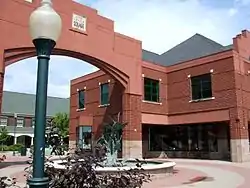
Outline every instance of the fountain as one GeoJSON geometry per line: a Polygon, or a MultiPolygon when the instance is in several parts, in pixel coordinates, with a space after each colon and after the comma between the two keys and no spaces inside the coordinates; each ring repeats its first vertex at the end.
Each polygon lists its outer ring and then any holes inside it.
{"type": "Polygon", "coordinates": [[[104,128],[102,136],[98,139],[97,144],[99,144],[105,147],[106,149],[106,158],[104,162],[104,166],[109,167],[111,167],[118,166],[118,162],[121,162],[117,160],[118,158],[118,152],[121,148],[122,136],[122,131],[123,129],[126,125],[126,123],[120,123],[118,117],[118,121],[116,121],[112,120],[112,123],[108,124],[105,125],[104,128]]]}
{"type": "MultiPolygon", "coordinates": [[[[131,159],[127,160],[123,159],[118,159],[118,153],[121,148],[122,140],[122,131],[124,127],[125,127],[127,123],[120,123],[118,117],[118,121],[112,120],[112,122],[110,123],[105,125],[104,128],[102,136],[98,139],[97,144],[98,144],[105,147],[106,151],[106,155],[105,159],[102,163],[102,167],[95,167],[95,170],[99,173],[113,174],[118,172],[119,171],[124,171],[137,168],[139,168],[135,165],[138,164],[138,161],[143,161],[141,165],[145,172],[151,174],[169,174],[173,172],[173,169],[175,165],[175,162],[168,161],[166,162],[158,162],[154,160],[147,160],[131,159]]],[[[65,165],[66,161],[61,159],[56,159],[58,160],[53,160],[53,164],[55,168],[60,169],[66,169],[65,165]]]]}

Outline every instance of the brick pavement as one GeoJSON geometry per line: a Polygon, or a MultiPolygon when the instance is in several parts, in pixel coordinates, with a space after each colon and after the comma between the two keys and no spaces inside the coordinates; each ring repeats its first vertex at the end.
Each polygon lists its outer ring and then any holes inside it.
{"type": "MultiPolygon", "coordinates": [[[[213,187],[220,188],[248,188],[250,184],[250,168],[249,163],[243,164],[234,163],[219,161],[194,160],[182,159],[174,159],[175,163],[176,161],[175,173],[169,176],[159,178],[155,179],[150,183],[144,185],[143,188],[149,188],[153,187],[158,188],[188,188],[192,187],[197,188],[209,188],[213,187]]],[[[23,170],[27,165],[16,165],[0,169],[0,175],[6,175],[16,177],[20,184],[20,185],[25,183],[25,179],[23,170]]],[[[29,159],[23,157],[16,160],[18,161],[24,161],[29,159]]],[[[11,161],[15,160],[14,158],[8,160],[11,161]]]]}

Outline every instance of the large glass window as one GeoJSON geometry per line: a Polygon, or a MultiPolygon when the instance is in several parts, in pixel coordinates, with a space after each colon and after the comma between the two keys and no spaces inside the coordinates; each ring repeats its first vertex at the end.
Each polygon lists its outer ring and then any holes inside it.
{"type": "Polygon", "coordinates": [[[170,126],[165,127],[161,126],[151,126],[149,129],[149,150],[154,151],[194,151],[217,152],[218,150],[216,126],[207,124],[201,125],[192,125],[170,126]]]}
{"type": "Polygon", "coordinates": [[[105,105],[109,104],[109,84],[107,83],[102,84],[100,86],[100,90],[101,94],[100,95],[101,105],[105,105]]]}
{"type": "Polygon", "coordinates": [[[79,90],[78,93],[78,109],[84,109],[85,107],[85,90],[79,90]]]}
{"type": "Polygon", "coordinates": [[[212,89],[211,78],[211,74],[203,74],[205,75],[196,76],[191,78],[192,97],[192,100],[196,100],[200,99],[211,98],[212,96],[212,89]]]}
{"type": "Polygon", "coordinates": [[[78,139],[77,141],[78,147],[86,150],[91,150],[92,148],[92,126],[78,126],[76,131],[77,133],[77,139],[78,139]]]}
{"type": "Polygon", "coordinates": [[[159,102],[159,82],[158,80],[154,80],[149,78],[144,78],[144,100],[146,101],[159,102]]]}

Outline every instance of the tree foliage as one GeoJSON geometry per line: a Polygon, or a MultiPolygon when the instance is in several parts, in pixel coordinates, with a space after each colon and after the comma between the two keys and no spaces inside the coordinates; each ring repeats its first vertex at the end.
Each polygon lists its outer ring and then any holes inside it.
{"type": "Polygon", "coordinates": [[[6,128],[7,127],[2,127],[0,130],[0,140],[1,144],[4,144],[10,137],[8,134],[8,132],[6,128]]]}
{"type": "Polygon", "coordinates": [[[59,131],[59,135],[63,138],[64,138],[68,137],[69,133],[69,115],[66,113],[57,113],[52,119],[52,126],[58,128],[59,131]]]}

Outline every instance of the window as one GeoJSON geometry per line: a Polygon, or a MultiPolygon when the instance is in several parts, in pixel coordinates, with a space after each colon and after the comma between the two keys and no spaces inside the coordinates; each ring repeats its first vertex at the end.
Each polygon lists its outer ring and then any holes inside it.
{"type": "Polygon", "coordinates": [[[16,121],[16,126],[19,127],[23,127],[24,125],[24,119],[22,118],[18,118],[16,121]]]}
{"type": "Polygon", "coordinates": [[[6,117],[0,117],[0,126],[7,126],[8,122],[8,118],[6,117]]]}
{"type": "Polygon", "coordinates": [[[78,109],[84,109],[85,107],[85,90],[79,90],[78,93],[78,109]]]}
{"type": "Polygon", "coordinates": [[[78,139],[77,141],[78,147],[86,150],[91,150],[92,148],[92,126],[79,126],[76,131],[77,135],[77,139],[78,139]]]}
{"type": "Polygon", "coordinates": [[[36,119],[32,118],[32,126],[34,129],[35,125],[35,120],[36,119]]]}
{"type": "Polygon", "coordinates": [[[160,81],[151,79],[147,78],[144,78],[144,100],[146,101],[159,102],[159,82],[160,81]]]}
{"type": "Polygon", "coordinates": [[[192,100],[196,100],[200,99],[211,98],[212,96],[211,76],[211,74],[203,74],[205,75],[196,76],[191,78],[192,96],[192,100]]]}
{"type": "Polygon", "coordinates": [[[101,105],[108,105],[109,103],[109,84],[107,83],[103,84],[102,83],[100,87],[101,93],[101,97],[100,95],[101,100],[100,98],[101,102],[101,105]]]}

